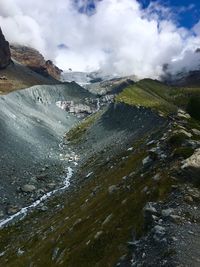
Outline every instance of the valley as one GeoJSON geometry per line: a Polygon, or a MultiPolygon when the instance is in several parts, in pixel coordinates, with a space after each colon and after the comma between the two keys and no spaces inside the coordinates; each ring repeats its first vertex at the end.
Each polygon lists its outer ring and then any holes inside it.
{"type": "MultiPolygon", "coordinates": [[[[6,57],[2,53],[0,60],[1,65],[0,76],[0,168],[0,267],[42,267],[46,266],[81,267],[120,267],[191,266],[198,267],[200,260],[199,244],[200,224],[200,109],[200,93],[198,81],[193,75],[191,83],[191,73],[179,84],[151,79],[134,80],[134,76],[98,78],[98,73],[89,74],[77,72],[68,74],[69,81],[62,81],[61,70],[47,60],[35,50],[24,47],[13,47],[14,58],[8,52],[5,38],[1,37],[6,57]],[[74,81],[78,77],[79,84],[74,81]],[[80,85],[84,81],[84,88],[80,85]]],[[[197,70],[194,75],[200,75],[197,70]]]]}

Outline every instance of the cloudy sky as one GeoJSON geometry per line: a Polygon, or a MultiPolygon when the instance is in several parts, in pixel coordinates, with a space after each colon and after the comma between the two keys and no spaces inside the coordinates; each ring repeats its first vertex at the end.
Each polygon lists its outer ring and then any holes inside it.
{"type": "Polygon", "coordinates": [[[0,25],[7,39],[12,43],[20,44],[34,47],[44,54],[47,59],[51,59],[62,69],[67,70],[70,68],[76,71],[87,71],[102,70],[106,73],[120,75],[129,75],[134,74],[141,78],[147,77],[156,78],[163,74],[163,65],[167,65],[170,72],[176,73],[183,70],[187,71],[199,68],[200,62],[200,53],[195,52],[200,46],[200,0],[162,0],[158,1],[142,0],[46,0],[39,1],[31,0],[0,0],[0,25]]]}

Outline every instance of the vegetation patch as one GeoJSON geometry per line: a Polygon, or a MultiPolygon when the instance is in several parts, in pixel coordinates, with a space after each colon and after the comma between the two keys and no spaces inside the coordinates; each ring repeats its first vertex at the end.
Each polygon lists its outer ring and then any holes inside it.
{"type": "Polygon", "coordinates": [[[169,141],[168,141],[171,146],[178,147],[180,146],[186,141],[187,137],[184,133],[175,133],[177,134],[173,134],[169,139],[169,141]]]}
{"type": "Polygon", "coordinates": [[[188,112],[191,116],[192,117],[195,119],[200,120],[200,96],[198,97],[194,97],[194,96],[190,98],[187,106],[187,110],[188,112]]]}
{"type": "Polygon", "coordinates": [[[145,87],[144,83],[139,82],[139,83],[130,86],[123,90],[116,98],[116,102],[122,102],[131,105],[138,106],[142,106],[148,108],[150,108],[157,111],[162,112],[166,115],[173,113],[176,111],[176,107],[172,104],[167,101],[160,95],[156,93],[159,89],[152,91],[150,87],[145,87]],[[147,89],[145,90],[144,88],[148,88],[148,91],[147,89]]]}
{"type": "Polygon", "coordinates": [[[178,147],[180,148],[176,148],[173,153],[174,157],[181,157],[185,159],[186,159],[193,155],[194,151],[194,149],[190,147],[178,147]]]}
{"type": "Polygon", "coordinates": [[[96,120],[101,116],[102,112],[98,112],[89,116],[78,124],[78,125],[73,128],[65,135],[66,139],[72,143],[76,143],[81,140],[83,136],[96,120]]]}

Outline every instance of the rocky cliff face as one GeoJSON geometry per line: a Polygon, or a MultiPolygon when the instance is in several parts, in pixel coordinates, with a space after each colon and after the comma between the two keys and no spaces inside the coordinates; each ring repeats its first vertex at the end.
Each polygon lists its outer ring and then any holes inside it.
{"type": "Polygon", "coordinates": [[[10,64],[11,60],[11,55],[10,51],[9,44],[6,40],[1,30],[1,27],[0,29],[0,69],[4,69],[5,68],[10,64]]]}
{"type": "Polygon", "coordinates": [[[51,76],[56,80],[60,80],[60,77],[62,72],[59,68],[54,65],[52,61],[48,60],[49,61],[45,61],[44,57],[36,50],[32,48],[24,46],[16,45],[11,45],[11,52],[12,58],[16,60],[20,63],[30,68],[34,71],[46,77],[51,76]]]}

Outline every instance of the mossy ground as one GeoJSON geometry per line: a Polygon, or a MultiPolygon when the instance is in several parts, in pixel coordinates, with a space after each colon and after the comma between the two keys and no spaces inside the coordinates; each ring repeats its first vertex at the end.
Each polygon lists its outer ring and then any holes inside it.
{"type": "MultiPolygon", "coordinates": [[[[141,148],[141,144],[145,143],[146,139],[140,139],[138,143],[134,143],[134,151],[125,151],[109,160],[109,162],[98,164],[101,160],[102,155],[98,155],[94,158],[89,160],[85,164],[80,171],[82,175],[86,170],[94,172],[89,178],[84,178],[84,181],[80,184],[80,188],[64,201],[65,207],[60,211],[47,216],[42,214],[38,217],[37,212],[33,214],[22,223],[24,225],[11,227],[0,232],[0,247],[6,247],[9,243],[11,247],[9,253],[7,266],[15,267],[17,266],[24,267],[33,262],[36,264],[32,266],[67,266],[72,267],[113,266],[121,256],[128,253],[127,245],[127,241],[131,239],[131,233],[135,233],[137,237],[144,233],[143,216],[143,208],[147,201],[156,201],[164,198],[171,189],[172,180],[169,173],[157,162],[154,170],[146,170],[143,174],[142,167],[142,161],[147,154],[146,147],[141,148]],[[155,172],[159,172],[161,177],[160,181],[156,182],[151,178],[155,175],[155,172]],[[55,260],[52,261],[52,254],[54,248],[60,248],[55,260]],[[29,234],[30,229],[29,226],[30,221],[34,221],[34,235],[29,234]],[[112,184],[117,186],[116,192],[109,194],[108,189],[112,184]],[[20,256],[16,256],[16,248],[19,247],[26,252],[20,256]],[[105,225],[102,224],[111,213],[112,219],[105,225]],[[95,235],[102,230],[102,234],[95,240],[95,235]],[[10,243],[16,238],[14,248],[10,243]],[[148,195],[143,188],[148,187],[148,195]],[[96,192],[94,188],[98,188],[96,192]]],[[[51,204],[54,208],[62,199],[56,197],[51,204]]],[[[5,264],[0,258],[0,263],[5,264]]]]}

